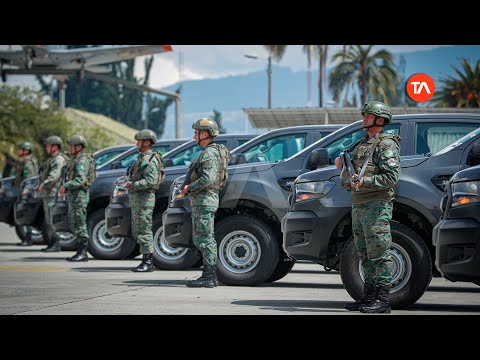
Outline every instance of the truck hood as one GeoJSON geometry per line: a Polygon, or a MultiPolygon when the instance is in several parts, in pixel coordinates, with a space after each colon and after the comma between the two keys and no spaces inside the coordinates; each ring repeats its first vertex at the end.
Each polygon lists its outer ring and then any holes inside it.
{"type": "Polygon", "coordinates": [[[329,165],[320,169],[314,170],[303,174],[298,176],[295,181],[296,184],[300,183],[311,182],[324,181],[329,180],[333,177],[340,175],[340,171],[333,165],[329,165]]]}
{"type": "Polygon", "coordinates": [[[460,171],[453,175],[451,179],[451,182],[460,182],[469,181],[480,180],[480,165],[478,165],[460,171]]]}

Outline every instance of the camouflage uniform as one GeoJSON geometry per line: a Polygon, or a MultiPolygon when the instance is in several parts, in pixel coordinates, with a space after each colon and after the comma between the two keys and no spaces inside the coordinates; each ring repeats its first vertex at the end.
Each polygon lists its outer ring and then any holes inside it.
{"type": "Polygon", "coordinates": [[[140,254],[153,254],[153,244],[152,221],[153,210],[155,206],[155,188],[159,185],[158,181],[164,180],[163,161],[158,160],[153,151],[150,149],[145,152],[140,154],[137,160],[132,167],[131,180],[134,188],[128,191],[129,203],[132,213],[132,234],[134,238],[140,246],[140,254]]]}
{"type": "Polygon", "coordinates": [[[45,223],[47,226],[47,234],[48,242],[56,242],[55,235],[52,226],[50,214],[51,210],[56,198],[56,195],[61,185],[61,181],[62,169],[67,165],[67,156],[59,152],[56,156],[50,157],[44,162],[41,181],[41,185],[43,189],[42,195],[43,199],[43,204],[45,223]]]}
{"type": "Polygon", "coordinates": [[[88,155],[81,153],[79,153],[70,160],[67,166],[66,177],[66,183],[63,185],[66,190],[66,200],[68,204],[68,218],[70,230],[77,238],[77,243],[82,243],[84,246],[88,240],[88,233],[86,219],[86,210],[89,202],[90,174],[95,171],[94,165],[88,155]]]}
{"type": "Polygon", "coordinates": [[[193,240],[194,244],[202,253],[204,263],[211,265],[216,265],[217,255],[217,247],[214,235],[214,218],[219,205],[219,190],[214,188],[218,181],[218,174],[220,169],[221,159],[219,151],[214,147],[216,144],[210,143],[195,162],[190,166],[195,166],[190,176],[190,182],[187,193],[189,197],[192,210],[193,240]]]}
{"type": "MultiPolygon", "coordinates": [[[[393,264],[389,250],[392,242],[389,222],[392,218],[394,194],[393,187],[398,183],[400,174],[400,138],[395,135],[380,133],[368,140],[368,134],[355,148],[352,155],[352,162],[358,175],[368,155],[368,152],[373,142],[378,137],[378,142],[374,150],[373,156],[366,168],[363,186],[359,188],[360,192],[352,191],[352,227],[356,248],[364,270],[366,283],[372,285],[383,285],[390,286],[392,281],[392,270],[393,264]]],[[[350,190],[350,177],[348,172],[344,172],[342,178],[342,185],[350,190]]]]}
{"type": "Polygon", "coordinates": [[[14,181],[14,186],[20,187],[22,181],[31,177],[38,176],[38,160],[35,155],[31,154],[24,159],[26,160],[21,161],[20,166],[18,172],[14,181]]]}

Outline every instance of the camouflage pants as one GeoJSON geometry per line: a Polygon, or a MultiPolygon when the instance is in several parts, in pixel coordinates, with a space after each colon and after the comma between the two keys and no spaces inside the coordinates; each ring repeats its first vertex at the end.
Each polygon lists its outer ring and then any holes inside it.
{"type": "Polygon", "coordinates": [[[131,207],[132,215],[132,234],[134,238],[139,245],[141,254],[152,254],[154,250],[153,244],[152,221],[153,211],[154,207],[131,207]]]}
{"type": "Polygon", "coordinates": [[[203,208],[192,208],[193,242],[197,248],[203,255],[203,264],[216,265],[217,257],[217,246],[214,234],[214,220],[217,207],[205,207],[203,208]]]}
{"type": "Polygon", "coordinates": [[[359,204],[353,204],[352,209],[352,227],[357,253],[361,261],[365,276],[365,283],[391,286],[392,279],[393,263],[389,250],[392,241],[389,221],[392,219],[392,215],[393,205],[391,201],[383,200],[375,200],[359,204]]]}
{"type": "Polygon", "coordinates": [[[45,224],[50,228],[52,228],[51,215],[51,210],[55,202],[56,197],[43,197],[43,202],[44,218],[45,224]]]}
{"type": "Polygon", "coordinates": [[[69,226],[71,231],[77,238],[77,244],[83,241],[82,239],[88,238],[88,234],[86,216],[86,211],[89,200],[89,191],[80,190],[73,192],[67,192],[66,196],[66,200],[68,204],[68,218],[69,226]]]}

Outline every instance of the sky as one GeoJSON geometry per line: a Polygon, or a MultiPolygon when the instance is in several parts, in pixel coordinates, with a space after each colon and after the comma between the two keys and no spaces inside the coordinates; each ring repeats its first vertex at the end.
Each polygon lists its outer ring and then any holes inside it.
{"type": "MultiPolygon", "coordinates": [[[[173,52],[156,54],[150,78],[150,86],[159,89],[174,91],[182,84],[182,137],[190,137],[192,122],[201,117],[212,116],[213,108],[221,112],[224,124],[228,133],[243,132],[261,133],[266,129],[253,129],[243,109],[250,107],[267,107],[267,52],[262,45],[172,45],[173,52]],[[258,59],[245,58],[245,55],[257,55],[258,59]]],[[[293,107],[318,106],[318,60],[313,59],[310,93],[308,97],[307,74],[307,59],[301,45],[289,45],[285,54],[280,62],[273,62],[272,81],[272,107],[293,107]]],[[[393,53],[394,57],[404,56],[406,60],[406,68],[405,73],[407,77],[416,73],[427,73],[437,82],[440,77],[455,73],[451,65],[458,65],[458,60],[464,57],[470,59],[473,64],[480,59],[480,45],[376,45],[375,49],[386,49],[393,53]]],[[[174,138],[175,108],[172,104],[167,113],[167,122],[163,138],[174,138]]],[[[26,76],[10,76],[6,82],[10,85],[23,85],[33,81],[26,76]]],[[[144,77],[143,58],[138,58],[135,71],[137,77],[144,77]]],[[[340,50],[344,45],[329,45],[329,56],[340,50]]],[[[324,104],[328,106],[334,106],[331,96],[327,91],[324,104]]],[[[327,72],[334,66],[329,59],[327,63],[327,72]]],[[[7,46],[0,44],[0,49],[7,46]]]]}

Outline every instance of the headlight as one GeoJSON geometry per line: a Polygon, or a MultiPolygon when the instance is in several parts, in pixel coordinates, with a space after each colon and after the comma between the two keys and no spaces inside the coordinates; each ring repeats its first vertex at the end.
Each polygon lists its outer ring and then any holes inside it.
{"type": "Polygon", "coordinates": [[[295,202],[299,202],[319,198],[325,195],[335,186],[335,182],[331,181],[319,181],[317,182],[309,182],[296,184],[295,189],[295,202]]]}
{"type": "Polygon", "coordinates": [[[452,184],[452,208],[454,207],[476,203],[480,202],[480,181],[473,181],[469,182],[456,183],[452,184]]]}
{"type": "Polygon", "coordinates": [[[127,193],[125,189],[124,188],[119,186],[115,186],[114,189],[112,196],[113,197],[115,198],[116,197],[125,195],[127,193]]]}

